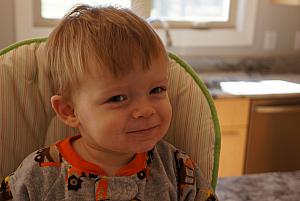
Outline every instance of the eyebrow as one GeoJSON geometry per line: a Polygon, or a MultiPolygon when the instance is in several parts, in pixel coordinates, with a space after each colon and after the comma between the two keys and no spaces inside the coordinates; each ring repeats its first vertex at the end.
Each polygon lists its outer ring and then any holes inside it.
{"type": "Polygon", "coordinates": [[[157,81],[155,82],[159,82],[168,81],[168,77],[163,77],[157,81]]]}

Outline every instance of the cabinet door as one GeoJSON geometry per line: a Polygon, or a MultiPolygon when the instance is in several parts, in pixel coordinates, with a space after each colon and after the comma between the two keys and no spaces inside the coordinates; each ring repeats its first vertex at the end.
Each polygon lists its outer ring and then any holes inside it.
{"type": "Polygon", "coordinates": [[[249,99],[243,98],[229,98],[227,99],[219,99],[215,100],[215,104],[220,122],[221,130],[221,148],[219,170],[219,176],[235,176],[242,175],[244,166],[245,156],[245,148],[247,135],[249,108],[250,103],[249,99]]]}
{"type": "Polygon", "coordinates": [[[216,108],[221,127],[228,126],[244,126],[248,125],[249,107],[250,103],[249,99],[241,98],[233,99],[227,98],[229,99],[219,99],[214,101],[216,108]]]}
{"type": "Polygon", "coordinates": [[[220,129],[222,134],[221,147],[220,159],[219,168],[219,175],[220,177],[229,176],[238,176],[243,174],[244,164],[244,158],[246,139],[246,133],[247,131],[245,127],[224,127],[220,129]]]}

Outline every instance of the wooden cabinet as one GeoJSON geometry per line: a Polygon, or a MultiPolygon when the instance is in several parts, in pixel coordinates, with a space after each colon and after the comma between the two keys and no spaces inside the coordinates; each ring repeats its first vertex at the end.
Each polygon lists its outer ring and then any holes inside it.
{"type": "Polygon", "coordinates": [[[216,99],[215,104],[217,111],[220,123],[221,129],[221,149],[219,169],[219,177],[228,176],[237,176],[243,174],[245,157],[245,153],[247,134],[248,125],[249,107],[250,103],[249,99],[245,98],[231,98],[227,99],[216,99]]]}
{"type": "Polygon", "coordinates": [[[279,4],[287,5],[298,6],[300,5],[300,0],[272,0],[272,3],[279,4]]]}

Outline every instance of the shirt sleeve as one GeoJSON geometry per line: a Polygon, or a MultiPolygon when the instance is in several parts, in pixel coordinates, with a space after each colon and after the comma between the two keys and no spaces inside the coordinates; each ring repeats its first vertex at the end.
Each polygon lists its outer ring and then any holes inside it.
{"type": "Polygon", "coordinates": [[[47,157],[47,155],[44,156],[43,153],[49,149],[45,148],[34,152],[27,156],[22,162],[15,172],[8,176],[1,182],[0,193],[0,201],[6,201],[8,200],[19,201],[42,200],[47,193],[57,178],[57,173],[59,173],[58,168],[54,167],[53,169],[45,172],[41,164],[47,157]]]}
{"type": "Polygon", "coordinates": [[[204,178],[202,173],[198,167],[195,167],[195,172],[196,176],[197,188],[196,186],[197,191],[196,192],[196,196],[195,201],[218,201],[218,199],[210,183],[204,178]]]}
{"type": "Polygon", "coordinates": [[[3,201],[12,200],[12,194],[10,188],[10,177],[8,176],[1,182],[0,187],[0,201],[3,201]]]}
{"type": "Polygon", "coordinates": [[[177,150],[175,153],[175,158],[177,177],[178,193],[178,197],[180,201],[216,201],[218,200],[211,186],[210,182],[207,181],[200,170],[194,162],[190,158],[188,155],[181,151],[177,150]]]}
{"type": "Polygon", "coordinates": [[[25,185],[22,185],[22,179],[18,180],[16,180],[14,173],[9,176],[8,176],[1,182],[0,191],[0,201],[17,201],[21,200],[27,201],[31,200],[29,198],[27,189],[25,185]],[[14,185],[11,184],[14,183],[14,185]]]}
{"type": "Polygon", "coordinates": [[[28,182],[31,183],[30,182],[29,178],[33,175],[31,170],[34,165],[33,160],[35,153],[32,153],[26,157],[15,171],[4,179],[1,183],[0,197],[0,201],[5,201],[9,200],[16,201],[30,201],[30,185],[28,187],[28,182]]]}

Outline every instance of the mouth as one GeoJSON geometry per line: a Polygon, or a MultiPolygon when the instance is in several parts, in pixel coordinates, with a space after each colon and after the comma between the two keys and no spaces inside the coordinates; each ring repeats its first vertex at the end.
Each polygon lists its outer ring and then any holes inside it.
{"type": "Polygon", "coordinates": [[[135,130],[126,132],[128,133],[126,134],[146,134],[151,132],[155,129],[159,127],[159,125],[157,125],[155,126],[143,129],[135,130]]]}

